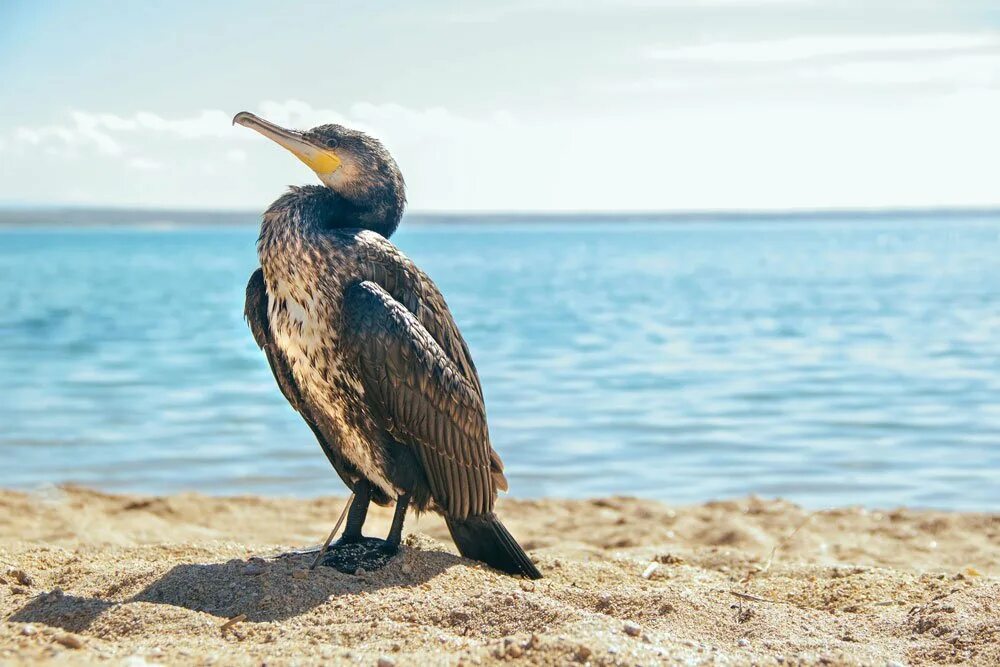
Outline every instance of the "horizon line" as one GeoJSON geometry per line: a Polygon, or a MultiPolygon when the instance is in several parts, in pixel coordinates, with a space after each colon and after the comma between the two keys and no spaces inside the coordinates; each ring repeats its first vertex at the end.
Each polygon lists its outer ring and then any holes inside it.
{"type": "MultiPolygon", "coordinates": [[[[573,218],[630,217],[644,219],[667,218],[673,219],[782,217],[787,218],[812,218],[858,216],[867,217],[901,215],[921,215],[930,216],[951,215],[968,216],[1000,214],[1000,203],[985,205],[830,207],[683,209],[618,209],[588,210],[584,209],[544,210],[521,209],[493,210],[472,209],[464,210],[417,210],[404,212],[404,217],[447,218],[473,217],[478,218],[573,218]]],[[[88,214],[137,215],[142,217],[164,215],[201,216],[260,216],[264,211],[247,208],[223,208],[69,204],[20,204],[0,201],[0,224],[8,222],[10,216],[25,215],[32,218],[42,215],[65,214],[84,215],[88,214]]]]}

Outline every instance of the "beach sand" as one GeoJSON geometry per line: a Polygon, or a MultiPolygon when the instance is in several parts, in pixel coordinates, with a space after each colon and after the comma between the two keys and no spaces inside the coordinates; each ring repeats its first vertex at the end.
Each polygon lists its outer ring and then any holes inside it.
{"type": "MultiPolygon", "coordinates": [[[[71,486],[37,494],[0,491],[0,664],[47,662],[67,664],[325,664],[398,665],[523,663],[528,664],[854,664],[877,665],[955,663],[1000,664],[1000,515],[849,508],[812,513],[785,501],[754,498],[677,507],[636,499],[500,501],[499,514],[540,565],[545,577],[537,583],[506,576],[456,556],[442,522],[435,516],[409,517],[405,551],[383,570],[350,576],[325,568],[307,572],[310,557],[273,561],[266,558],[285,549],[319,543],[338,517],[345,499],[332,497],[304,500],[239,497],[110,495],[71,486]]],[[[389,511],[378,509],[369,520],[368,533],[379,534],[387,528],[389,511]]]]}

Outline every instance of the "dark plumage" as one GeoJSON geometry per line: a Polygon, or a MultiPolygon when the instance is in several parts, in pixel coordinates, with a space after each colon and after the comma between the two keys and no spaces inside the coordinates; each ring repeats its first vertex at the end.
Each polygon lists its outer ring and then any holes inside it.
{"type": "Polygon", "coordinates": [[[405,203],[403,180],[392,157],[375,138],[335,125],[324,125],[304,133],[288,131],[245,113],[233,119],[283,144],[315,170],[326,186],[293,187],[264,213],[258,247],[261,264],[248,283],[245,313],[256,342],[265,353],[282,393],[309,425],[334,468],[355,494],[341,546],[359,541],[369,500],[382,504],[397,501],[396,518],[386,544],[390,550],[398,546],[406,505],[443,514],[461,553],[508,572],[534,577],[542,576],[492,512],[498,489],[507,489],[501,461],[490,443],[482,392],[472,357],[435,283],[386,239],[398,226],[405,203]]]}

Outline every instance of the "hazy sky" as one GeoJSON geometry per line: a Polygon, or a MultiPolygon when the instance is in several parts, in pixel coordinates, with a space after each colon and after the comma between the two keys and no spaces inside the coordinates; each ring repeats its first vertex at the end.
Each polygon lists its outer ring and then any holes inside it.
{"type": "Polygon", "coordinates": [[[316,181],[303,164],[245,128],[230,126],[232,114],[246,109],[295,128],[340,121],[373,131],[393,149],[408,183],[411,208],[421,210],[627,210],[1000,205],[1000,3],[995,0],[524,0],[509,2],[136,2],[59,2],[4,0],[0,4],[0,202],[261,208],[290,184],[316,181]]]}

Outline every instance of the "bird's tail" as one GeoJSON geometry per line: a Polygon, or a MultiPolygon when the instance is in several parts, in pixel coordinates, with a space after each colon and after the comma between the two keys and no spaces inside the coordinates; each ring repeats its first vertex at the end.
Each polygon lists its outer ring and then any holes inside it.
{"type": "Polygon", "coordinates": [[[445,517],[451,535],[460,552],[464,557],[483,562],[499,570],[512,574],[520,574],[533,579],[540,579],[542,575],[524,551],[493,513],[488,513],[461,519],[445,517]]]}

